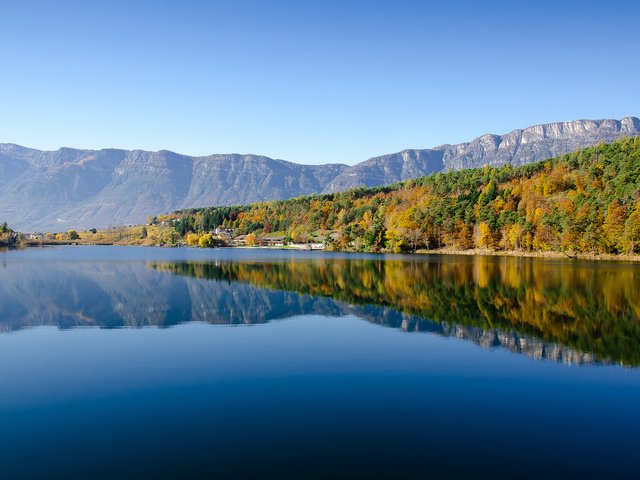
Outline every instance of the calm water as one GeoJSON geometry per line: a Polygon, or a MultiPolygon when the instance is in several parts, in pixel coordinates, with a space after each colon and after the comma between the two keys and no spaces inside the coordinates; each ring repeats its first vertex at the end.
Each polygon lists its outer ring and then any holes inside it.
{"type": "Polygon", "coordinates": [[[93,247],[28,249],[0,253],[0,478],[397,478],[418,476],[428,478],[638,478],[637,443],[640,432],[640,265],[481,257],[377,256],[249,250],[205,250],[93,247]]]}

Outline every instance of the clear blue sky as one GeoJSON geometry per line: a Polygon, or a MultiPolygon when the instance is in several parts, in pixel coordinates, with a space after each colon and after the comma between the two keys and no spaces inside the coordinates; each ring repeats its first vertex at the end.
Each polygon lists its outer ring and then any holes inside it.
{"type": "Polygon", "coordinates": [[[259,1],[58,1],[0,0],[0,140],[47,150],[60,147],[168,149],[186,154],[255,153],[302,163],[358,162],[376,155],[469,140],[486,132],[501,133],[534,124],[582,118],[604,118],[640,115],[640,39],[638,32],[640,1],[435,2],[259,1]]]}

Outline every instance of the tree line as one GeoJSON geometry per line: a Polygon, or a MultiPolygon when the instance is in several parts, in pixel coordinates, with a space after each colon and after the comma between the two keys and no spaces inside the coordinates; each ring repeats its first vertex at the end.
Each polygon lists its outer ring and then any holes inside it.
{"type": "Polygon", "coordinates": [[[233,230],[234,235],[253,233],[258,236],[280,235],[297,242],[321,241],[334,250],[409,252],[421,249],[448,249],[465,250],[473,248],[541,252],[550,251],[621,254],[640,254],[640,139],[636,137],[600,145],[537,163],[516,167],[509,165],[440,173],[383,187],[353,189],[345,192],[310,196],[238,206],[226,206],[183,210],[164,217],[184,239],[190,233],[198,235],[219,227],[233,230]]]}

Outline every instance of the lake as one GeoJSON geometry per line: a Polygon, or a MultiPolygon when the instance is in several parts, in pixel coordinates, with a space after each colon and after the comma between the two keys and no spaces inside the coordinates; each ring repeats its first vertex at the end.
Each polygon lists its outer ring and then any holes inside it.
{"type": "Polygon", "coordinates": [[[502,257],[372,255],[242,249],[167,249],[124,247],[60,247],[0,252],[0,478],[399,478],[413,476],[440,478],[638,478],[637,443],[640,431],[640,264],[502,257]]]}

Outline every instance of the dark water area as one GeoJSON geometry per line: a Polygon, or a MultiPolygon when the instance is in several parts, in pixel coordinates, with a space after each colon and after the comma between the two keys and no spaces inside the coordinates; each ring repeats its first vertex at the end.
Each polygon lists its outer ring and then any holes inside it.
{"type": "Polygon", "coordinates": [[[33,248],[0,253],[0,478],[470,478],[638,478],[636,444],[640,431],[640,264],[489,257],[361,255],[234,249],[207,250],[112,247],[33,248]]]}

